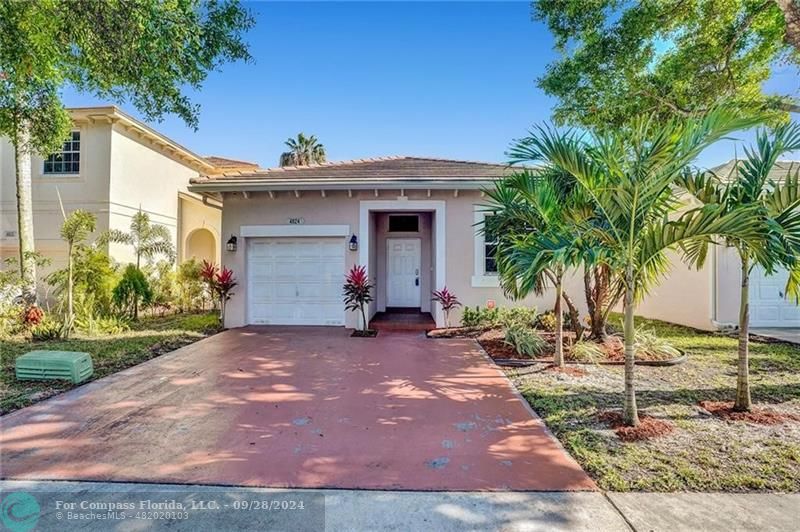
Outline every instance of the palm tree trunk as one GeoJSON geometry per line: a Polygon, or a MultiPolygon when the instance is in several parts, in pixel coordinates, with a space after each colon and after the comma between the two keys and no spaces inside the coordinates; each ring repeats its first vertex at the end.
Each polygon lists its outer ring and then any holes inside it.
{"type": "Polygon", "coordinates": [[[624,302],[624,348],[625,358],[624,381],[625,391],[623,420],[626,425],[631,426],[637,426],[639,422],[634,383],[635,354],[634,341],[635,326],[634,319],[635,306],[634,305],[634,292],[632,275],[626,279],[626,286],[624,302]]]}
{"type": "Polygon", "coordinates": [[[556,322],[555,329],[555,344],[554,365],[560,367],[564,367],[565,363],[563,349],[563,314],[562,310],[563,284],[562,276],[559,272],[556,276],[556,281],[555,285],[556,291],[556,298],[554,310],[556,322]]]}
{"type": "Polygon", "coordinates": [[[73,244],[70,242],[68,246],[68,273],[67,296],[67,323],[65,328],[68,334],[69,333],[74,322],[73,285],[74,284],[73,277],[73,244]]]}
{"type": "Polygon", "coordinates": [[[745,251],[740,253],[742,265],[741,276],[741,294],[739,320],[738,355],[737,388],[734,410],[742,412],[751,410],[752,405],[749,381],[749,274],[750,267],[749,254],[745,251]]]}
{"type": "Polygon", "coordinates": [[[22,285],[22,297],[28,303],[33,305],[36,301],[36,266],[32,208],[32,188],[30,135],[29,124],[23,120],[17,127],[14,143],[16,170],[17,211],[19,249],[19,268],[22,285]]]}

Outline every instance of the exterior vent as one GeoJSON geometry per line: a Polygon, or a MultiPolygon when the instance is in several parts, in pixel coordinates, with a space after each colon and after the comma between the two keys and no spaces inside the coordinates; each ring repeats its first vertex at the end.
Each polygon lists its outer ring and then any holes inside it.
{"type": "Polygon", "coordinates": [[[4,238],[16,238],[17,236],[17,231],[11,230],[7,231],[4,231],[4,238]]]}
{"type": "Polygon", "coordinates": [[[59,351],[40,351],[30,351],[16,359],[16,379],[21,380],[69,380],[75,384],[82,382],[90,377],[93,373],[93,366],[91,357],[88,353],[59,351]]]}

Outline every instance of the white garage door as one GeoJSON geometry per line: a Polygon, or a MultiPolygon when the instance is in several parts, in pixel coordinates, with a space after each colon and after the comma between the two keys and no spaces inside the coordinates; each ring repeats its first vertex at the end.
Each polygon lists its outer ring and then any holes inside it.
{"type": "Polygon", "coordinates": [[[344,325],[345,313],[342,296],[345,262],[345,243],[343,238],[258,238],[248,239],[248,322],[254,324],[311,325],[344,325]]]}
{"type": "Polygon", "coordinates": [[[785,297],[785,289],[788,278],[788,271],[781,270],[770,276],[766,276],[761,268],[755,268],[751,276],[750,297],[750,322],[753,327],[800,327],[800,307],[785,297]]]}

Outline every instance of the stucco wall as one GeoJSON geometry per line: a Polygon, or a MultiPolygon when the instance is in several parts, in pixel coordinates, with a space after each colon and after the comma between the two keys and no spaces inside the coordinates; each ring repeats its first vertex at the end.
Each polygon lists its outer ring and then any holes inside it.
{"type": "MultiPolygon", "coordinates": [[[[109,208],[109,227],[128,231],[132,217],[140,208],[150,216],[151,222],[166,226],[170,231],[174,245],[179,251],[179,192],[185,192],[191,178],[198,175],[197,171],[151,147],[146,140],[141,139],[134,133],[114,124],[111,137],[111,166],[109,208]]],[[[112,243],[110,252],[119,262],[131,262],[135,260],[131,247],[112,243]]]]}
{"type": "Polygon", "coordinates": [[[221,258],[221,248],[227,239],[222,239],[221,230],[222,213],[221,209],[206,205],[197,199],[184,196],[179,199],[179,220],[180,234],[178,250],[178,255],[181,260],[186,260],[192,256],[192,251],[189,247],[190,241],[198,230],[208,230],[214,238],[214,250],[212,259],[215,263],[219,263],[221,258]]]}
{"type": "MultiPolygon", "coordinates": [[[[318,191],[304,191],[298,199],[293,192],[278,192],[273,200],[265,193],[252,193],[247,200],[240,194],[226,194],[224,200],[222,230],[223,235],[233,234],[239,236],[241,225],[286,225],[289,218],[303,217],[306,225],[349,225],[351,233],[358,234],[360,245],[364,245],[365,235],[359,235],[359,201],[392,200],[398,199],[399,191],[380,191],[379,198],[375,197],[373,191],[353,191],[352,199],[345,191],[327,191],[324,199],[318,191]]],[[[507,300],[499,287],[473,287],[475,238],[474,205],[483,202],[478,192],[460,192],[456,198],[452,191],[432,191],[429,197],[426,191],[405,191],[408,200],[444,200],[446,204],[446,278],[444,282],[466,306],[485,306],[488,300],[494,300],[498,306],[534,305],[541,311],[553,308],[553,294],[552,289],[541,296],[531,296],[520,302],[507,300]]],[[[228,304],[226,324],[229,328],[246,324],[246,239],[240,238],[236,253],[222,252],[222,263],[233,269],[241,284],[228,304]]],[[[582,279],[578,276],[570,276],[566,283],[566,288],[584,313],[585,305],[582,296],[582,279]]],[[[371,269],[371,277],[380,284],[384,281],[377,268],[380,246],[370,245],[370,260],[377,266],[371,269]]],[[[358,262],[358,252],[346,251],[346,265],[348,269],[358,262]]],[[[349,314],[346,321],[347,327],[353,327],[358,323],[354,314],[349,314]]],[[[433,251],[430,263],[433,272],[436,268],[436,244],[432,244],[433,251]]],[[[434,216],[430,215],[432,241],[436,241],[434,216]]],[[[370,242],[377,242],[381,230],[375,229],[370,242]]],[[[429,298],[430,288],[420,294],[422,302],[429,298]]],[[[454,314],[452,321],[456,324],[460,319],[460,310],[454,314]]],[[[379,308],[376,303],[371,310],[379,308]]]]}

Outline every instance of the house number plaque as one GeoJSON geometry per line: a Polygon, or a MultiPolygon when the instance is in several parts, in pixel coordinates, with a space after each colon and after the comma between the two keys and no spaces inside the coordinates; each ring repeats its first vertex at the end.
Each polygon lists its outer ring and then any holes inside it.
{"type": "Polygon", "coordinates": [[[288,223],[292,225],[299,225],[304,224],[305,221],[303,217],[292,217],[288,219],[288,223]]]}

